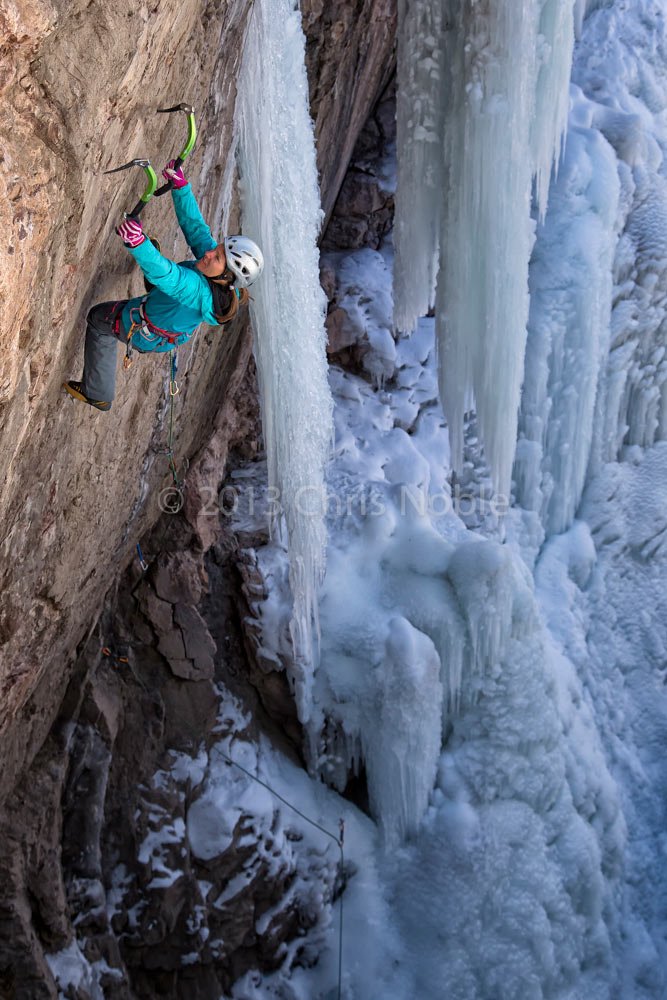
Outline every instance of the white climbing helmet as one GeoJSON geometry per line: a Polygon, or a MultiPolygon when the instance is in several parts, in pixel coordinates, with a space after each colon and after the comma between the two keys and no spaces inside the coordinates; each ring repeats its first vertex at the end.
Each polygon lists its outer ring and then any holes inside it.
{"type": "Polygon", "coordinates": [[[236,275],[235,286],[245,288],[252,284],[261,274],[264,266],[263,255],[258,245],[244,235],[235,235],[224,238],[224,247],[229,269],[236,275]]]}

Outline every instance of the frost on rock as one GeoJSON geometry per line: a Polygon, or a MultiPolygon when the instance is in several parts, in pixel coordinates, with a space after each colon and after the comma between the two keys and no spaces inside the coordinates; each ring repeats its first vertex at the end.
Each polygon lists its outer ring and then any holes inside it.
{"type": "Polygon", "coordinates": [[[274,749],[266,738],[254,743],[248,738],[246,712],[227,694],[220,717],[220,739],[210,748],[200,793],[187,811],[187,831],[192,853],[212,882],[205,883],[208,909],[209,947],[214,957],[225,954],[228,933],[235,934],[240,912],[254,914],[251,936],[264,939],[267,956],[275,946],[276,927],[282,922],[292,931],[276,952],[275,972],[256,969],[236,981],[229,995],[240,998],[293,997],[298,1000],[330,995],[338,977],[339,919],[334,909],[343,904],[334,897],[340,880],[339,821],[344,820],[347,867],[345,890],[345,976],[354,980],[362,996],[371,996],[375,988],[383,989],[389,957],[400,952],[381,891],[376,866],[375,828],[368,818],[320,784],[311,780],[303,768],[274,749]],[[369,922],[376,930],[368,934],[369,922]],[[228,731],[241,726],[242,732],[228,731]]]}
{"type": "Polygon", "coordinates": [[[58,996],[63,998],[75,991],[77,995],[83,994],[93,1000],[105,1000],[105,984],[108,988],[110,981],[122,979],[122,973],[117,969],[111,968],[103,957],[92,963],[87,960],[77,940],[73,940],[67,947],[56,953],[44,955],[59,991],[58,996]]]}
{"type": "Polygon", "coordinates": [[[290,0],[257,0],[251,12],[238,91],[237,117],[244,233],[258,241],[267,262],[262,277],[253,287],[251,307],[270,486],[277,492],[287,529],[291,587],[294,603],[291,631],[302,669],[296,684],[297,707],[302,722],[309,718],[312,675],[312,628],[317,619],[317,590],[324,574],[326,535],[322,505],[324,471],[332,436],[332,399],[328,388],[324,322],[326,303],[319,279],[318,239],[321,217],[312,122],[309,115],[308,88],[304,62],[305,44],[299,12],[290,0]]]}
{"type": "Polygon", "coordinates": [[[367,342],[368,347],[362,354],[361,362],[364,369],[372,378],[374,385],[381,387],[394,375],[396,362],[396,346],[392,333],[392,301],[390,280],[386,261],[381,254],[368,248],[337,256],[336,279],[339,307],[344,310],[349,328],[358,341],[367,342]]]}
{"type": "MultiPolygon", "coordinates": [[[[462,464],[462,433],[464,412],[474,403],[485,450],[498,491],[508,497],[515,442],[528,313],[528,264],[534,237],[531,209],[532,182],[535,175],[540,213],[544,211],[550,170],[560,151],[566,121],[567,89],[573,42],[573,0],[501,0],[494,4],[466,3],[446,3],[442,28],[442,58],[448,77],[438,91],[442,135],[439,145],[445,186],[432,202],[431,216],[440,220],[439,255],[436,301],[440,363],[440,393],[449,427],[453,465],[459,471],[462,464]]],[[[421,173],[406,130],[399,145],[399,184],[397,192],[396,255],[403,262],[411,252],[418,261],[429,261],[435,250],[431,226],[422,230],[423,247],[413,236],[408,218],[432,187],[432,158],[424,153],[421,173]],[[400,168],[402,157],[408,157],[409,170],[400,168]]],[[[414,17],[425,16],[417,4],[401,21],[401,41],[409,55],[403,66],[420,65],[431,51],[415,28],[414,17]]],[[[396,287],[396,315],[407,322],[415,313],[401,282],[396,287]]],[[[405,69],[398,85],[410,97],[414,70],[405,69]]]]}

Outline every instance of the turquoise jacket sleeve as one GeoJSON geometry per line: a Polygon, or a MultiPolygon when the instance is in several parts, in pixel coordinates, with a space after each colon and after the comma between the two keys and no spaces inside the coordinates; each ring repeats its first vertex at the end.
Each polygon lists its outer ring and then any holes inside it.
{"type": "Polygon", "coordinates": [[[189,184],[179,189],[172,189],[173,202],[177,218],[186,240],[196,259],[200,259],[207,251],[216,247],[217,243],[213,238],[209,227],[203,218],[191,186],[189,184]]]}
{"type": "Polygon", "coordinates": [[[202,304],[204,300],[203,286],[205,285],[196,269],[177,264],[164,257],[154,246],[149,239],[145,239],[138,247],[128,249],[149,281],[163,292],[183,305],[202,311],[202,304]]]}

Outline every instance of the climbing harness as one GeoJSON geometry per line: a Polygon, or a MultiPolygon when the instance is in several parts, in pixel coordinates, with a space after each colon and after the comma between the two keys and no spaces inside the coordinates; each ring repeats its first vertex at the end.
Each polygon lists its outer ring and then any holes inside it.
{"type": "MultiPolygon", "coordinates": [[[[168,331],[158,327],[148,319],[145,309],[145,304],[149,294],[145,294],[137,305],[133,306],[130,311],[131,326],[126,335],[126,353],[123,363],[125,370],[129,369],[133,361],[132,354],[136,346],[132,341],[133,335],[139,331],[151,346],[150,350],[153,351],[168,342],[174,349],[180,342],[180,338],[186,336],[183,332],[168,331]]],[[[114,328],[114,332],[118,334],[118,328],[114,328]]],[[[141,347],[136,349],[141,351],[141,347]]]]}
{"type": "Polygon", "coordinates": [[[146,300],[147,295],[145,295],[138,306],[133,307],[130,311],[130,318],[131,324],[126,336],[126,352],[123,361],[123,369],[128,371],[134,361],[132,356],[134,348],[132,340],[134,334],[138,331],[144,332],[145,325],[140,311],[146,300]]]}
{"type": "Polygon", "coordinates": [[[166,341],[174,348],[179,342],[179,338],[187,335],[182,332],[178,332],[168,331],[158,327],[148,319],[145,309],[145,303],[147,296],[144,296],[139,306],[139,312],[142,322],[140,328],[144,336],[149,340],[159,337],[163,342],[166,341]]]}

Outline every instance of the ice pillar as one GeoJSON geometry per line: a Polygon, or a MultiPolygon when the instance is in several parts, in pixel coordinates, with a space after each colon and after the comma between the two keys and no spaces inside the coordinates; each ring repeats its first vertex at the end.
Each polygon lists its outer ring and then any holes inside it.
{"type": "Polygon", "coordinates": [[[332,437],[332,400],[328,384],[324,322],[326,303],[319,279],[318,237],[322,219],[305,63],[305,42],[298,5],[290,0],[255,0],[250,16],[237,97],[238,159],[241,178],[243,233],[258,241],[266,259],[265,273],[252,289],[251,315],[253,324],[269,482],[283,512],[287,530],[291,584],[294,606],[291,628],[297,662],[296,702],[302,722],[309,718],[312,665],[312,629],[317,617],[317,593],[324,572],[326,539],[324,470],[332,437]]]}

